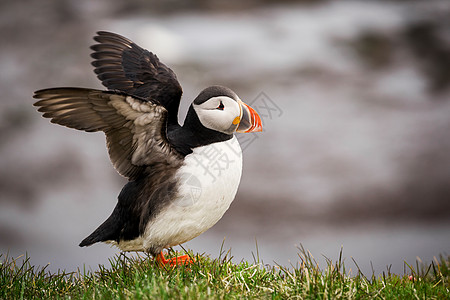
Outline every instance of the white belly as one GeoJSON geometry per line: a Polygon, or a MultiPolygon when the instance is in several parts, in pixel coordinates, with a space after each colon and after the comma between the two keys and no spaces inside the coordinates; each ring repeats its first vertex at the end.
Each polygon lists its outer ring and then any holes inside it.
{"type": "Polygon", "coordinates": [[[196,237],[217,223],[229,207],[236,194],[242,173],[242,153],[237,139],[234,137],[230,140],[196,148],[193,153],[186,156],[184,165],[178,170],[177,175],[183,182],[180,186],[179,195],[176,199],[161,211],[147,226],[142,238],[144,248],[147,249],[153,245],[158,245],[165,248],[184,243],[196,237]]]}

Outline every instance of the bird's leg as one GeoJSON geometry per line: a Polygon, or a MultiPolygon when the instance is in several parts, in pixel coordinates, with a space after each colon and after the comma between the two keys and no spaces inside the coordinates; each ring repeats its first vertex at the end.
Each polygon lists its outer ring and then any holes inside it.
{"type": "Polygon", "coordinates": [[[171,265],[173,266],[178,265],[186,265],[190,264],[194,262],[194,260],[190,258],[190,256],[186,254],[187,255],[178,256],[171,259],[169,259],[170,266],[171,265]]]}
{"type": "Polygon", "coordinates": [[[158,255],[156,255],[155,259],[159,266],[165,266],[168,262],[168,261],[164,256],[164,254],[162,250],[158,255]]]}
{"type": "Polygon", "coordinates": [[[184,265],[186,265],[194,262],[195,261],[189,257],[191,256],[187,255],[184,255],[175,257],[170,259],[166,259],[164,256],[164,254],[162,251],[155,257],[156,261],[160,266],[164,266],[168,264],[171,266],[184,265]]]}

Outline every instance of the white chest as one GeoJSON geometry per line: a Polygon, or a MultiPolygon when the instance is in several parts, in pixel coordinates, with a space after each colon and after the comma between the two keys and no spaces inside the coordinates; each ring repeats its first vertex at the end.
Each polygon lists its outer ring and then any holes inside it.
{"type": "Polygon", "coordinates": [[[153,221],[148,224],[143,237],[144,248],[154,245],[158,245],[162,247],[171,247],[193,239],[217,223],[229,207],[236,194],[242,173],[242,153],[237,139],[234,137],[227,141],[196,148],[192,153],[185,157],[185,162],[176,175],[182,183],[180,185],[179,196],[162,211],[153,221]]]}

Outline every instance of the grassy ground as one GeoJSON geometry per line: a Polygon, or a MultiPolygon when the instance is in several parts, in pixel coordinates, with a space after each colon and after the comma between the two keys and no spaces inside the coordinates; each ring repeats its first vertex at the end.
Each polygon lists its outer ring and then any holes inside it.
{"type": "Polygon", "coordinates": [[[398,275],[386,272],[377,277],[373,276],[369,278],[360,273],[355,275],[348,274],[342,261],[342,251],[338,261],[327,260],[327,268],[320,269],[312,255],[303,249],[299,249],[299,265],[294,267],[269,266],[261,264],[256,256],[254,263],[244,262],[237,264],[232,262],[229,253],[224,253],[219,259],[212,259],[205,255],[194,255],[191,251],[186,252],[195,259],[195,263],[187,267],[161,268],[151,258],[130,256],[122,254],[110,259],[111,267],[99,266],[99,270],[94,272],[82,270],[72,273],[61,272],[53,274],[42,268],[31,266],[28,258],[13,259],[6,256],[1,256],[0,273],[0,299],[35,299],[58,298],[85,299],[159,299],[256,298],[282,299],[286,298],[317,299],[450,299],[450,269],[449,257],[442,256],[430,265],[407,266],[408,274],[398,275]]]}

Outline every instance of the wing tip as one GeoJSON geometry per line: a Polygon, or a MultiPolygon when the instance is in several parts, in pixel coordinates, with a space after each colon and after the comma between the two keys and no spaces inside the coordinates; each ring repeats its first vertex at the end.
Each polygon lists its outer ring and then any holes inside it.
{"type": "Polygon", "coordinates": [[[102,31],[102,30],[96,32],[96,36],[93,37],[94,40],[100,44],[104,44],[105,40],[109,43],[116,43],[118,42],[126,45],[130,45],[134,43],[133,42],[127,38],[119,34],[113,32],[107,31],[102,31]]]}

